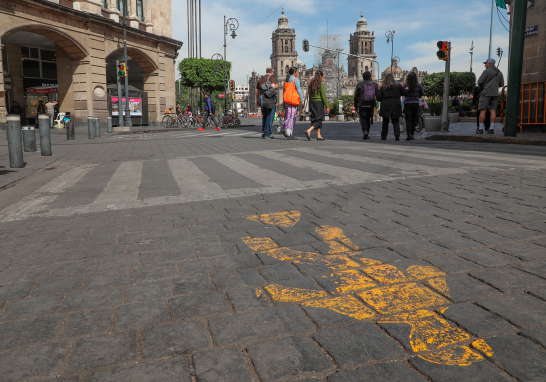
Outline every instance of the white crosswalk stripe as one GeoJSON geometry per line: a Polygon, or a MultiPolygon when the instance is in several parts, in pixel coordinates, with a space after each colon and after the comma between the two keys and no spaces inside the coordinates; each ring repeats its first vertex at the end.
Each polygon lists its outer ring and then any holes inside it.
{"type": "MultiPolygon", "coordinates": [[[[142,187],[151,187],[149,181],[147,186],[142,183],[144,160],[122,162],[108,179],[104,179],[105,185],[91,204],[50,208],[50,204],[78,183],[78,188],[87,181],[86,176],[96,165],[71,168],[35,191],[0,212],[0,221],[19,220],[36,216],[67,216],[80,213],[133,208],[255,195],[323,187],[333,184],[341,185],[391,181],[400,179],[465,173],[476,166],[475,161],[468,158],[467,152],[460,153],[441,149],[427,150],[427,155],[413,147],[390,147],[386,149],[371,145],[365,147],[353,146],[335,146],[330,151],[307,147],[249,152],[247,157],[243,153],[200,156],[194,158],[208,158],[206,166],[192,158],[177,158],[164,161],[178,188],[175,195],[138,199],[142,187]],[[415,164],[404,161],[403,157],[424,159],[426,164],[415,164]],[[298,177],[311,171],[313,175],[303,180],[298,177]],[[442,167],[433,167],[434,160],[442,162],[442,167]],[[283,165],[290,165],[290,171],[283,173],[283,165]],[[229,170],[229,175],[222,174],[222,169],[229,170]],[[252,158],[263,165],[251,163],[252,158]],[[389,169],[389,173],[384,173],[384,167],[389,169]],[[236,188],[239,181],[241,186],[236,188]]],[[[514,167],[523,166],[546,168],[546,164],[535,157],[510,156],[471,152],[471,157],[480,158],[489,166],[496,160],[514,163],[514,167]]],[[[228,132],[224,134],[239,136],[256,133],[243,132],[228,132]]]]}

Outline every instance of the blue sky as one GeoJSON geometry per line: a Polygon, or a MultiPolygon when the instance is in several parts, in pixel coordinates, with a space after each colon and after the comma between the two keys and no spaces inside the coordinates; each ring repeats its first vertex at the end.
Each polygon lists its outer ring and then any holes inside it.
{"type": "MultiPolygon", "coordinates": [[[[385,31],[395,29],[394,53],[401,58],[400,66],[408,70],[415,66],[430,73],[444,71],[444,63],[436,58],[436,41],[441,40],[450,40],[453,46],[451,67],[453,71],[468,71],[470,67],[469,49],[473,40],[475,45],[473,71],[479,75],[484,67],[482,63],[488,56],[491,0],[461,0],[457,2],[437,0],[406,1],[394,0],[371,1],[273,0],[266,2],[250,0],[236,0],[221,2],[202,0],[202,57],[209,57],[218,52],[223,54],[223,16],[238,18],[240,24],[235,41],[229,37],[227,59],[234,63],[232,78],[239,84],[246,83],[248,75],[255,69],[261,75],[270,63],[271,45],[271,32],[277,28],[277,22],[282,10],[275,11],[283,5],[291,27],[296,30],[297,38],[296,44],[300,59],[309,67],[314,63],[314,52],[304,53],[301,47],[301,39],[308,39],[313,45],[321,35],[326,34],[327,22],[330,34],[339,34],[343,36],[346,51],[348,47],[349,34],[356,30],[356,24],[362,11],[368,23],[368,29],[376,32],[375,48],[382,71],[390,64],[391,45],[386,43],[385,31]]],[[[178,60],[187,57],[187,47],[186,0],[173,0],[173,37],[184,42],[178,60]]],[[[493,55],[496,60],[496,48],[501,47],[505,52],[499,68],[506,74],[508,51],[508,33],[501,23],[495,9],[493,40],[493,55]]],[[[501,10],[502,15],[508,18],[505,10],[501,10]]]]}

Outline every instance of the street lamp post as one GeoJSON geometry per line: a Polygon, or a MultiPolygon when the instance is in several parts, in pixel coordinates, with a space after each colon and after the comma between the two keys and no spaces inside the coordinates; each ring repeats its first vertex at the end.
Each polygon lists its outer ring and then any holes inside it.
{"type": "Polygon", "coordinates": [[[470,72],[472,72],[473,55],[474,46],[473,44],[473,40],[469,52],[471,56],[470,65],[470,72]]]}
{"type": "Polygon", "coordinates": [[[387,38],[387,44],[390,43],[391,43],[391,74],[393,74],[393,60],[394,54],[393,50],[394,38],[395,31],[394,30],[392,31],[387,31],[385,35],[387,38]]]}
{"type": "Polygon", "coordinates": [[[233,40],[236,36],[235,30],[237,30],[239,26],[239,22],[235,18],[231,18],[226,21],[226,16],[224,16],[224,58],[223,56],[224,62],[224,89],[225,89],[224,93],[226,97],[224,100],[224,104],[225,112],[227,112],[227,71],[226,67],[227,53],[226,49],[227,47],[227,38],[228,30],[231,30],[231,36],[233,40]]]}
{"type": "MultiPolygon", "coordinates": [[[[125,116],[124,127],[132,127],[132,122],[130,113],[129,96],[128,69],[125,76],[125,96],[126,100],[125,107],[125,116]]],[[[128,68],[127,41],[126,34],[127,25],[126,21],[127,5],[127,0],[123,0],[123,29],[124,51],[124,61],[126,65],[126,68],[128,68]]]]}

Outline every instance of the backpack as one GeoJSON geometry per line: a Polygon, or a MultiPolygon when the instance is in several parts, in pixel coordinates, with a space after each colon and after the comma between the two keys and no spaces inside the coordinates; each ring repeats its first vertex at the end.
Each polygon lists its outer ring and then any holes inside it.
{"type": "Polygon", "coordinates": [[[271,86],[270,75],[268,75],[267,80],[263,81],[260,88],[261,88],[260,106],[265,108],[272,109],[276,104],[276,100],[277,90],[271,86]]]}
{"type": "Polygon", "coordinates": [[[211,97],[211,109],[212,113],[215,113],[216,109],[215,110],[215,105],[211,97]]]}
{"type": "Polygon", "coordinates": [[[375,101],[375,96],[376,98],[375,91],[375,85],[371,82],[367,84],[364,84],[364,91],[362,97],[363,101],[370,102],[375,101]]]}

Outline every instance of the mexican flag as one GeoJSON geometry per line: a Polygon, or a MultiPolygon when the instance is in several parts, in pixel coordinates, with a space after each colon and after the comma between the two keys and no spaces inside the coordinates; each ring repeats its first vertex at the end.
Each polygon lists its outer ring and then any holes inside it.
{"type": "Polygon", "coordinates": [[[505,0],[496,0],[496,6],[503,9],[507,9],[506,5],[505,0]]]}

